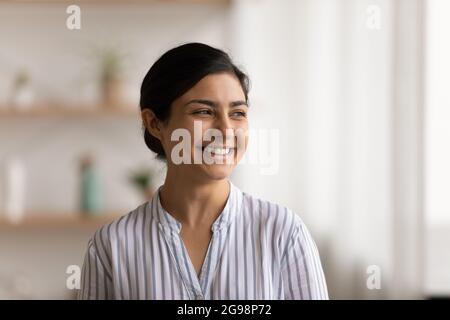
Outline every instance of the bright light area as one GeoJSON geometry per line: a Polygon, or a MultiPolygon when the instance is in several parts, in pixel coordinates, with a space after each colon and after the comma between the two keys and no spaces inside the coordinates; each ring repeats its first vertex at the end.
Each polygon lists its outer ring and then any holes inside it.
{"type": "Polygon", "coordinates": [[[448,16],[450,12],[450,0],[429,0],[427,8],[426,59],[426,118],[425,122],[426,134],[425,140],[426,148],[425,174],[426,178],[426,212],[428,225],[435,225],[450,224],[450,90],[449,86],[450,80],[450,20],[448,16]]]}
{"type": "Polygon", "coordinates": [[[426,241],[426,272],[425,291],[434,296],[444,296],[450,294],[450,251],[449,247],[450,239],[450,136],[450,92],[449,88],[450,78],[450,21],[448,17],[450,10],[450,1],[444,0],[428,0],[427,4],[426,47],[426,95],[425,108],[426,112],[425,123],[425,142],[426,146],[425,153],[425,208],[427,228],[426,241]]]}

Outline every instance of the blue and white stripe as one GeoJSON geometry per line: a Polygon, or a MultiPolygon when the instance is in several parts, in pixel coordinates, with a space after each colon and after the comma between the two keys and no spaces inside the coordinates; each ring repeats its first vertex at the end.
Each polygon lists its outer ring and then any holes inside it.
{"type": "Polygon", "coordinates": [[[180,235],[181,224],[161,206],[159,195],[160,187],[151,200],[141,205],[126,215],[99,229],[89,241],[82,270],[81,287],[78,295],[78,299],[198,299],[250,299],[328,299],[327,287],[317,247],[301,218],[286,207],[257,198],[240,190],[230,181],[230,193],[224,209],[212,226],[212,236],[199,278],[196,273],[180,235]]]}

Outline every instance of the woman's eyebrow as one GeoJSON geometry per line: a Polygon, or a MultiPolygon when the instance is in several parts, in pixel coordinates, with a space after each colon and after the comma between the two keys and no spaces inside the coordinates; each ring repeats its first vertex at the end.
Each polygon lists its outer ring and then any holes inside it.
{"type": "MultiPolygon", "coordinates": [[[[195,103],[207,105],[211,107],[217,108],[218,104],[215,102],[210,100],[202,99],[193,99],[186,103],[185,106],[186,106],[192,103],[195,103]]],[[[234,107],[243,105],[248,106],[247,102],[243,100],[236,100],[238,101],[233,101],[229,103],[230,107],[234,107]]]]}
{"type": "Polygon", "coordinates": [[[234,107],[244,105],[248,107],[248,103],[247,102],[242,100],[237,100],[239,101],[234,101],[230,103],[230,107],[234,107]]]}

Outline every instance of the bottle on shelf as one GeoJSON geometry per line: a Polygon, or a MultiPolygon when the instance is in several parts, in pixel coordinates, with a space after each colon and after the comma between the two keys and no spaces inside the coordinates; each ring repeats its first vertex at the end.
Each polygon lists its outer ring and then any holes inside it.
{"type": "Polygon", "coordinates": [[[93,215],[98,214],[102,211],[101,186],[100,179],[98,175],[97,170],[94,163],[94,157],[90,154],[85,154],[80,161],[80,176],[81,180],[80,189],[80,193],[81,197],[80,202],[80,208],[82,213],[88,215],[93,215]]]}

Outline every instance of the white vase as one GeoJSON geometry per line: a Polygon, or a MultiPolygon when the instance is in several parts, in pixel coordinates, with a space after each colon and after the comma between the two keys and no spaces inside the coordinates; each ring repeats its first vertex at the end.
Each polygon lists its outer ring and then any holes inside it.
{"type": "Polygon", "coordinates": [[[12,157],[6,161],[4,175],[4,213],[6,219],[13,223],[19,223],[23,219],[25,212],[25,200],[26,178],[26,170],[22,160],[16,157],[12,157]]]}

